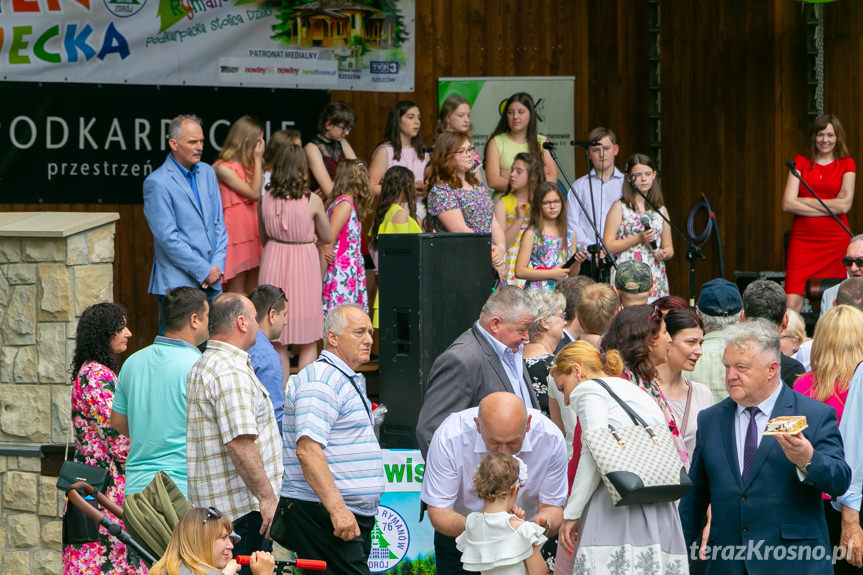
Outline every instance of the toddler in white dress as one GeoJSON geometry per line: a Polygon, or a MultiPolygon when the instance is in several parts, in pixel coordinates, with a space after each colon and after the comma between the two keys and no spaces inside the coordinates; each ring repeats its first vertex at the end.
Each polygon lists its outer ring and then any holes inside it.
{"type": "Polygon", "coordinates": [[[465,570],[497,575],[546,575],[547,566],[539,550],[545,542],[544,528],[534,523],[525,521],[513,512],[519,488],[527,481],[527,467],[518,457],[492,452],[483,456],[474,477],[473,492],[485,502],[483,512],[471,512],[466,519],[465,531],[455,539],[457,547],[462,553],[462,562],[465,570]]]}

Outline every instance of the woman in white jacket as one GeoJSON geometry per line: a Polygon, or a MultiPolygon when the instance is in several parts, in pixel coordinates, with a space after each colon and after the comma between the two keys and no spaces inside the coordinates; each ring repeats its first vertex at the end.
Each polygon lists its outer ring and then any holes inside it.
{"type": "MultiPolygon", "coordinates": [[[[561,542],[565,549],[578,548],[572,574],[622,573],[673,574],[688,573],[688,563],[680,519],[674,503],[663,503],[615,507],[601,479],[600,472],[588,448],[584,444],[570,496],[564,512],[564,523],[560,530],[561,542]]],[[[622,428],[633,426],[632,421],[623,409],[595,379],[600,378],[650,425],[658,427],[666,424],[665,417],[653,398],[641,388],[619,377],[624,363],[616,350],[601,352],[589,344],[580,341],[569,345],[558,353],[552,374],[568,408],[576,411],[583,433],[610,425],[622,428]]]]}

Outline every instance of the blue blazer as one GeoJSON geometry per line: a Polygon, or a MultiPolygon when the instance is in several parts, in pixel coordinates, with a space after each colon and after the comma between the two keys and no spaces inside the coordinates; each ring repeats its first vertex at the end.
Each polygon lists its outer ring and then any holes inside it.
{"type": "MultiPolygon", "coordinates": [[[[228,237],[224,224],[223,213],[217,178],[211,166],[203,162],[198,163],[199,168],[195,177],[200,198],[200,206],[196,200],[192,188],[169,154],[163,165],[151,173],[145,180],[143,188],[144,213],[154,238],[154,258],[148,292],[154,294],[164,295],[169,289],[182,286],[199,287],[214,265],[224,272],[228,237]]],[[[220,289],[220,284],[215,284],[214,289],[220,289]]]]}
{"type": "Polygon", "coordinates": [[[745,568],[750,575],[771,574],[832,575],[831,550],[821,492],[837,496],[844,493],[850,482],[850,469],[844,459],[843,445],[834,408],[780,385],[781,391],[770,417],[793,415],[806,415],[808,426],[802,433],[814,447],[813,458],[805,481],[800,481],[794,464],[789,461],[773,436],[762,436],[748,481],[743,484],[739,470],[734,423],[737,405],[729,398],[701,412],[698,417],[696,446],[690,471],[693,487],[680,502],[679,509],[690,559],[700,540],[707,505],[712,504],[712,516],[708,543],[710,547],[719,546],[714,560],[709,549],[706,573],[729,575],[742,574],[745,568]],[[767,547],[783,546],[783,551],[766,553],[767,547]],[[819,558],[826,551],[826,559],[816,560],[810,557],[819,558]],[[727,549],[736,545],[733,556],[727,549]]]}

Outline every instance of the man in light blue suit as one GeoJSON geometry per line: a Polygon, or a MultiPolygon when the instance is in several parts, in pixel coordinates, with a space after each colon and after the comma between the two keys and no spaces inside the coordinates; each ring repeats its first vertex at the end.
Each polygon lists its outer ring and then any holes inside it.
{"type": "MultiPolygon", "coordinates": [[[[204,142],[203,132],[200,119],[192,115],[181,115],[170,121],[168,142],[171,151],[163,165],[149,175],[143,185],[144,212],[154,238],[154,259],[148,291],[160,298],[171,289],[182,286],[198,287],[206,291],[210,300],[221,292],[221,278],[225,265],[227,238],[217,178],[211,166],[200,161],[204,142]]],[[[160,314],[160,335],[163,330],[160,314]]]]}
{"type": "Polygon", "coordinates": [[[679,510],[691,560],[697,557],[707,506],[712,504],[710,531],[705,550],[707,574],[737,575],[784,574],[827,575],[833,573],[831,548],[822,500],[822,491],[835,496],[844,494],[850,482],[850,470],[845,460],[835,412],[832,407],[803,395],[781,384],[779,376],[779,338],[774,326],[765,320],[754,319],[725,328],[726,347],[723,359],[729,398],[699,413],[696,445],[690,471],[693,487],[680,502],[679,510]],[[809,427],[796,434],[764,435],[768,420],[779,416],[805,416],[809,427]]]}

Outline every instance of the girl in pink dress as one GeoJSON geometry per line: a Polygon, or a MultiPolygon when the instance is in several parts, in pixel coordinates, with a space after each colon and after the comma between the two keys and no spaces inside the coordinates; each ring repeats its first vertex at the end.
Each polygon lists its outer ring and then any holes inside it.
{"type": "Polygon", "coordinates": [[[225,291],[247,293],[258,284],[258,267],[260,263],[261,249],[257,216],[257,202],[261,195],[262,183],[262,159],[265,147],[261,125],[249,116],[243,116],[231,126],[218,159],[213,165],[219,184],[225,223],[228,236],[227,254],[224,273],[225,291]]]}
{"type": "Polygon", "coordinates": [[[276,348],[286,365],[288,344],[297,344],[299,348],[299,370],[315,360],[317,353],[317,342],[322,335],[324,317],[319,303],[322,291],[318,252],[314,239],[316,233],[319,242],[327,243],[331,240],[329,226],[322,200],[308,190],[308,167],[304,151],[293,142],[285,145],[275,157],[271,176],[260,204],[261,233],[264,244],[259,281],[284,289],[288,308],[285,325],[276,348]]]}
{"type": "Polygon", "coordinates": [[[324,248],[328,264],[324,279],[323,294],[323,310],[325,314],[338,305],[345,303],[356,303],[369,313],[364,260],[361,251],[362,221],[371,209],[371,193],[367,171],[363,162],[356,160],[343,160],[337,169],[333,187],[334,200],[327,211],[330,221],[330,235],[335,239],[334,243],[324,248]]]}

